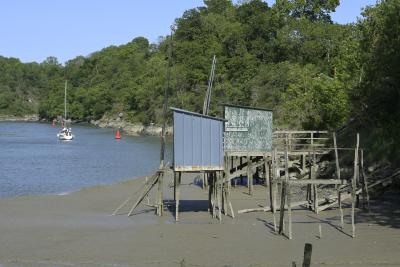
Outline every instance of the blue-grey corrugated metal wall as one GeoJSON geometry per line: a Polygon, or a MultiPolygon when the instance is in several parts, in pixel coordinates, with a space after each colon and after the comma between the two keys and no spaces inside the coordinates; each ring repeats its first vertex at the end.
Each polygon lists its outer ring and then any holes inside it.
{"type": "Polygon", "coordinates": [[[187,112],[183,110],[173,109],[174,113],[174,146],[174,171],[190,171],[223,170],[223,121],[215,118],[207,117],[195,113],[187,112]]]}

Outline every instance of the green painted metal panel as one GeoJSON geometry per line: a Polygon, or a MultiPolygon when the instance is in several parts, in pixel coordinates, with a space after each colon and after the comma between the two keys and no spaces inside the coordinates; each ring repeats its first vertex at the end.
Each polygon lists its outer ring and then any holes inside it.
{"type": "Polygon", "coordinates": [[[227,121],[225,122],[224,143],[224,150],[227,152],[272,152],[272,133],[273,115],[271,110],[253,108],[240,106],[224,105],[224,117],[227,121]]]}

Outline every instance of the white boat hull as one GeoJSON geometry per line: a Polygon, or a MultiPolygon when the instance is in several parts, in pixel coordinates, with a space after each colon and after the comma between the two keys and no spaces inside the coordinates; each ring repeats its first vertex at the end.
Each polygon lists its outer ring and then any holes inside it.
{"type": "Polygon", "coordinates": [[[63,133],[59,133],[58,135],[57,133],[57,136],[59,140],[68,141],[73,139],[74,137],[74,135],[70,134],[71,135],[67,135],[63,133]]]}

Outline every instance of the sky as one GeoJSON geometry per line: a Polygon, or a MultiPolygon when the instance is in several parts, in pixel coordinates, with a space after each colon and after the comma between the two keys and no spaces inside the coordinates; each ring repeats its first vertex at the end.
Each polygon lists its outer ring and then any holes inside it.
{"type": "MultiPolygon", "coordinates": [[[[74,0],[0,0],[0,56],[19,58],[23,62],[42,62],[49,56],[56,56],[61,64],[80,55],[86,56],[94,52],[111,45],[120,45],[126,43],[139,36],[145,37],[151,42],[157,42],[159,37],[169,34],[171,26],[176,18],[180,17],[185,10],[203,5],[203,0],[74,0]]],[[[375,4],[376,0],[341,0],[341,5],[332,16],[334,21],[340,23],[348,23],[355,22],[360,15],[362,7],[375,4]]],[[[268,4],[273,5],[274,0],[267,0],[268,4]]]]}

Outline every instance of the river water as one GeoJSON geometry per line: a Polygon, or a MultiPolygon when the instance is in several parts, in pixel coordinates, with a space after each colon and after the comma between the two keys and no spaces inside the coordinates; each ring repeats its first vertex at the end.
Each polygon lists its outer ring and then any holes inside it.
{"type": "MultiPolygon", "coordinates": [[[[142,136],[137,137],[129,136],[123,136],[121,140],[114,139],[115,131],[110,129],[103,129],[85,125],[73,125],[72,129],[76,139],[72,141],[59,141],[56,136],[60,128],[43,123],[0,122],[0,197],[8,197],[37,194],[64,194],[90,186],[110,184],[145,175],[151,174],[159,166],[160,139],[156,137],[142,136]]],[[[167,158],[171,158],[171,145],[167,143],[167,158]]]]}

